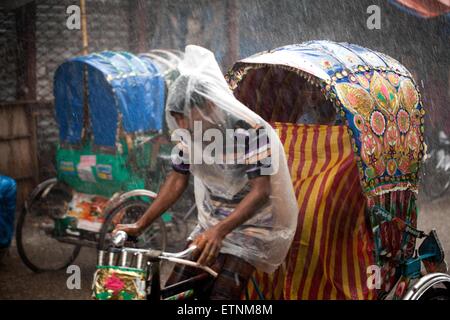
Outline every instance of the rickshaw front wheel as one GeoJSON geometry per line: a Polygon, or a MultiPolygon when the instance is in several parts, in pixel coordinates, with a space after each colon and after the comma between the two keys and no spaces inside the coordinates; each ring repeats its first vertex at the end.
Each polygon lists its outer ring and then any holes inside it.
{"type": "MultiPolygon", "coordinates": [[[[113,231],[116,224],[131,224],[136,222],[145,212],[149,206],[149,204],[141,200],[129,199],[110,210],[101,228],[98,246],[98,250],[106,250],[111,244],[111,232],[113,231]]],[[[164,221],[159,217],[149,228],[133,241],[127,241],[126,246],[131,246],[141,248],[151,248],[157,250],[165,250],[167,242],[167,234],[164,221]]]]}

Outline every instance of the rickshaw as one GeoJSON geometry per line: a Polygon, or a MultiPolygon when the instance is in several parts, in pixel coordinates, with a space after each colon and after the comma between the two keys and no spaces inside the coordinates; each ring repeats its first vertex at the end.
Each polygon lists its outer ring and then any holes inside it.
{"type": "Polygon", "coordinates": [[[396,60],[384,54],[352,44],[327,41],[311,41],[300,44],[290,45],[253,55],[236,63],[225,77],[238,100],[261,116],[275,127],[283,144],[300,210],[295,238],[285,261],[275,273],[270,275],[257,272],[255,282],[249,284],[250,298],[289,299],[450,299],[450,281],[442,247],[434,229],[427,234],[417,229],[417,210],[418,174],[426,149],[424,141],[424,109],[419,91],[410,72],[396,60]],[[422,239],[421,245],[416,248],[416,239],[422,239]]]}
{"type": "MultiPolygon", "coordinates": [[[[56,165],[57,177],[43,182],[35,188],[26,202],[18,220],[16,237],[19,254],[26,265],[34,271],[48,271],[64,268],[74,261],[83,246],[97,247],[109,242],[108,234],[116,223],[133,223],[142,214],[156,195],[152,190],[157,190],[163,176],[170,165],[171,145],[165,130],[164,107],[167,87],[177,76],[177,63],[183,55],[179,51],[155,50],[139,56],[126,52],[102,52],[71,58],[59,66],[54,75],[54,89],[56,118],[59,128],[59,142],[56,153],[56,165]]],[[[142,246],[164,249],[167,243],[167,228],[177,217],[169,211],[135,242],[137,247],[142,246]]],[[[177,236],[184,235],[177,224],[173,233],[177,236]]]]}
{"type": "MultiPolygon", "coordinates": [[[[434,229],[427,234],[417,229],[417,210],[418,174],[425,150],[423,121],[424,109],[414,80],[408,70],[389,56],[353,44],[325,41],[312,41],[259,53],[236,63],[225,76],[237,99],[273,125],[283,143],[299,207],[298,223],[293,242],[283,264],[272,274],[256,272],[242,298],[287,300],[320,299],[355,299],[363,300],[386,299],[449,299],[450,281],[442,247],[434,229]],[[416,250],[416,239],[423,240],[416,250]]],[[[161,289],[159,263],[166,260],[201,268],[197,263],[184,259],[190,252],[170,253],[150,248],[136,250],[123,244],[127,234],[121,239],[117,233],[111,247],[100,252],[93,284],[93,297],[97,299],[192,299],[196,287],[201,279],[192,278],[161,289]],[[129,261],[134,254],[140,258],[129,261]]],[[[214,276],[210,270],[205,270],[204,276],[214,276]]]]}

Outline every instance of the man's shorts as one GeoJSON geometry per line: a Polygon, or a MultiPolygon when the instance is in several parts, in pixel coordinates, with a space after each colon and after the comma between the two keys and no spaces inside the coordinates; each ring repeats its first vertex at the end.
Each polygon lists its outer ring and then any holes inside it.
{"type": "MultiPolygon", "coordinates": [[[[242,259],[232,255],[226,254],[219,254],[215,262],[211,267],[214,271],[218,272],[218,277],[214,278],[210,277],[201,288],[201,292],[197,292],[196,294],[199,299],[224,300],[240,300],[249,280],[256,269],[250,264],[242,259]]],[[[166,283],[166,287],[191,278],[205,272],[198,268],[177,264],[176,264],[172,273],[166,283]]]]}

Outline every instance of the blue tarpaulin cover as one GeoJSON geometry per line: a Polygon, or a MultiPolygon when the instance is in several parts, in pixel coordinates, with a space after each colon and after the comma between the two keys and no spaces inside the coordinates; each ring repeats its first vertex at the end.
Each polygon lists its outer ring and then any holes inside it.
{"type": "Polygon", "coordinates": [[[16,198],[17,188],[15,180],[11,178],[6,176],[0,175],[0,248],[4,248],[9,246],[11,242],[14,230],[14,223],[16,203],[16,198]]]}
{"type": "Polygon", "coordinates": [[[155,65],[148,59],[142,59],[130,53],[105,51],[105,52],[72,58],[60,65],[55,74],[54,81],[54,89],[56,116],[59,127],[61,142],[72,144],[80,143],[84,124],[83,110],[85,90],[87,90],[89,113],[89,121],[91,125],[94,144],[98,146],[115,147],[120,125],[126,133],[159,131],[163,129],[164,113],[165,87],[164,78],[155,65]],[[88,81],[84,90],[84,79],[88,81]]]}

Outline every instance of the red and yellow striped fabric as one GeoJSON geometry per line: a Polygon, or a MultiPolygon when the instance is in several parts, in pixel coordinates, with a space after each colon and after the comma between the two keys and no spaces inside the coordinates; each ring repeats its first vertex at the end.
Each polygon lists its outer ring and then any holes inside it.
{"type": "MultiPolygon", "coordinates": [[[[256,282],[266,299],[287,299],[291,300],[306,299],[375,299],[375,293],[366,286],[367,277],[366,268],[373,263],[370,227],[365,219],[365,200],[362,193],[358,172],[348,133],[344,126],[311,125],[299,125],[275,122],[274,126],[284,146],[290,171],[300,210],[295,238],[283,265],[272,275],[256,272],[256,282]]],[[[258,295],[251,282],[249,288],[250,299],[257,299],[258,295]]]]}

